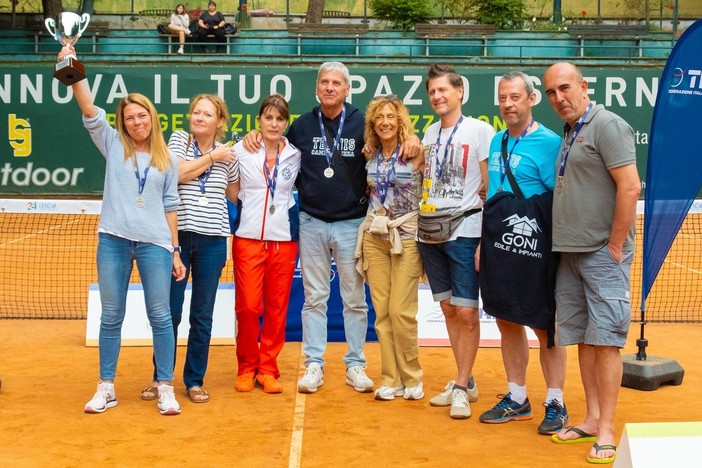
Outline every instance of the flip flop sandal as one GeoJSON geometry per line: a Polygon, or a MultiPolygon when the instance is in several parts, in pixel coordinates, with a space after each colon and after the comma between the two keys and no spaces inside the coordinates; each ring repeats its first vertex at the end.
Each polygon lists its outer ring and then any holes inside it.
{"type": "Polygon", "coordinates": [[[596,452],[596,454],[604,450],[612,450],[616,453],[610,457],[602,458],[594,458],[587,455],[587,461],[592,464],[609,464],[613,462],[616,456],[617,446],[609,444],[601,445],[594,443],[593,446],[596,452]]]}
{"type": "Polygon", "coordinates": [[[147,401],[152,401],[158,399],[158,389],[156,385],[150,384],[142,390],[141,395],[141,399],[147,401]]]}
{"type": "Polygon", "coordinates": [[[570,444],[588,442],[596,442],[596,435],[589,434],[582,430],[574,426],[568,428],[564,434],[571,432],[573,432],[579,436],[573,439],[562,439],[558,437],[558,433],[552,435],[551,439],[553,443],[560,444],[570,444]]]}
{"type": "Polygon", "coordinates": [[[203,389],[204,388],[198,387],[191,387],[188,391],[188,396],[190,400],[194,403],[204,403],[208,402],[210,398],[208,392],[203,389]]]}

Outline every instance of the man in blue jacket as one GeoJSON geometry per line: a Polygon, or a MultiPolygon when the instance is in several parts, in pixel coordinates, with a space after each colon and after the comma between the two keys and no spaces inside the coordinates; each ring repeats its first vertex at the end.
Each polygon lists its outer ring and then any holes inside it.
{"type": "MultiPolygon", "coordinates": [[[[360,110],[345,101],[350,92],[350,74],[346,66],[339,62],[326,62],[319,67],[316,84],[316,94],[320,104],[310,112],[303,114],[292,123],[287,133],[288,140],[302,152],[302,161],[297,183],[300,207],[299,250],[305,300],[301,314],[306,373],[298,383],[298,392],[315,393],[324,382],[324,354],[327,343],[327,303],[330,293],[330,275],[332,256],[336,263],[343,305],[344,327],[349,350],[344,357],[346,371],[346,383],[359,392],[372,392],[374,383],[365,373],[366,360],[363,350],[368,323],[363,279],[356,270],[354,254],[359,227],[367,212],[365,158],[363,154],[364,115],[360,110]]],[[[244,139],[245,144],[253,149],[260,138],[260,132],[252,131],[244,139]]],[[[418,138],[413,140],[412,154],[417,154],[421,149],[418,138]]]]}

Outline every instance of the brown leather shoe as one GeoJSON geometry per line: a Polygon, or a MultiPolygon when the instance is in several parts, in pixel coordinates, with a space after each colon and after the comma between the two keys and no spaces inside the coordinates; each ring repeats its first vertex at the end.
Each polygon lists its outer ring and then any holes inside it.
{"type": "Polygon", "coordinates": [[[282,386],[274,376],[270,375],[264,374],[260,374],[256,376],[256,382],[262,387],[264,392],[273,394],[277,393],[281,393],[283,390],[282,386]]]}
{"type": "Polygon", "coordinates": [[[255,372],[249,372],[237,376],[236,387],[237,392],[251,392],[254,388],[254,382],[255,372]]]}

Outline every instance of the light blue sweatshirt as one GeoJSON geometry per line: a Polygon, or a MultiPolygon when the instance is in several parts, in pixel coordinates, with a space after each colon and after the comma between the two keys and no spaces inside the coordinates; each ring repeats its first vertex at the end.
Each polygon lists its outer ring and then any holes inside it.
{"type": "MultiPolygon", "coordinates": [[[[97,148],[106,160],[106,167],[101,216],[98,231],[112,234],[116,236],[135,241],[151,243],[169,248],[172,244],[171,234],[165,215],[166,211],[176,211],[179,203],[177,188],[178,176],[178,159],[171,156],[172,164],[165,173],[150,166],[141,196],[144,200],[144,207],[138,207],[136,201],[139,196],[139,185],[132,160],[124,158],[125,151],[117,131],[108,124],[104,110],[98,107],[98,116],[89,119],[83,116],[83,122],[97,148]]],[[[144,177],[144,170],[148,167],[151,158],[148,153],[136,152],[140,179],[144,177]]]]}

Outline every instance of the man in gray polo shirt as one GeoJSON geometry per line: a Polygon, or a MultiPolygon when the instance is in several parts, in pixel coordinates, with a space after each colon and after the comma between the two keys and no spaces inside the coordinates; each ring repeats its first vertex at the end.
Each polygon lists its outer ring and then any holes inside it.
{"type": "Polygon", "coordinates": [[[587,93],[588,85],[579,69],[571,63],[561,62],[548,67],[543,80],[546,95],[555,112],[566,122],[564,139],[556,166],[556,181],[553,206],[553,250],[561,252],[556,288],[558,334],[561,345],[578,344],[580,370],[586,398],[586,414],[583,422],[553,435],[552,440],[557,443],[595,442],[586,459],[592,463],[611,463],[616,455],[614,424],[617,398],[623,372],[620,350],[625,344],[630,322],[630,269],[635,247],[634,241],[636,206],[641,187],[636,165],[633,130],[623,119],[590,101],[587,93]]]}

